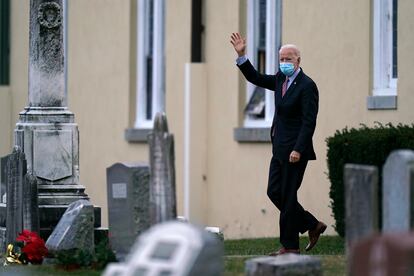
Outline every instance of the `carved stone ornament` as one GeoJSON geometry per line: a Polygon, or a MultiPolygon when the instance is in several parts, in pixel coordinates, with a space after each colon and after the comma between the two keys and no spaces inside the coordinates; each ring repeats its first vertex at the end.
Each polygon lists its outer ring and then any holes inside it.
{"type": "Polygon", "coordinates": [[[55,2],[46,2],[41,4],[40,3],[38,10],[38,20],[41,26],[48,28],[55,28],[61,25],[62,21],[62,17],[61,8],[59,4],[55,2]]]}

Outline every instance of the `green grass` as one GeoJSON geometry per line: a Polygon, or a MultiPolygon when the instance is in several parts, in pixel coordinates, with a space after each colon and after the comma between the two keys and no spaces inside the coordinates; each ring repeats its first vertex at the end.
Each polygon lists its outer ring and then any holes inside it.
{"type": "Polygon", "coordinates": [[[13,265],[15,266],[0,267],[0,275],[4,276],[8,275],[13,276],[17,275],[20,276],[61,276],[59,275],[65,276],[69,275],[84,276],[99,276],[102,271],[98,271],[90,269],[82,269],[71,271],[67,271],[60,269],[55,268],[54,266],[48,265],[40,265],[42,266],[34,265],[30,265],[26,266],[20,265],[13,265]]]}
{"type": "MultiPolygon", "coordinates": [[[[279,238],[260,238],[257,239],[225,240],[224,244],[225,254],[224,260],[225,276],[233,276],[244,275],[245,261],[254,257],[266,255],[277,250],[280,247],[279,238]]],[[[318,255],[321,259],[324,276],[339,276],[346,275],[345,270],[345,256],[344,239],[338,236],[321,236],[316,247],[305,254],[314,255],[318,255]]],[[[301,237],[300,242],[301,252],[305,253],[304,249],[308,241],[308,237],[301,237]]]]}
{"type": "MultiPolygon", "coordinates": [[[[346,276],[345,263],[345,259],[344,255],[321,255],[317,257],[321,258],[323,273],[324,276],[346,276]]],[[[224,256],[224,265],[225,269],[224,276],[240,276],[244,275],[245,271],[245,261],[251,258],[258,257],[256,256],[251,256],[247,257],[243,256],[224,256]]]]}
{"type": "MultiPolygon", "coordinates": [[[[225,256],[236,255],[267,255],[271,252],[277,251],[281,246],[278,238],[260,238],[258,239],[225,240],[224,244],[225,250],[225,256]]],[[[344,246],[344,239],[338,236],[321,236],[317,244],[310,252],[306,252],[306,254],[313,255],[343,255],[345,251],[344,246]]],[[[300,237],[300,243],[301,251],[305,254],[304,249],[308,241],[308,237],[300,237]]]]}
{"type": "MultiPolygon", "coordinates": [[[[254,257],[266,255],[271,252],[276,251],[280,246],[278,238],[260,238],[256,239],[224,240],[224,247],[225,254],[224,259],[224,276],[233,276],[244,275],[245,261],[254,257]]],[[[345,274],[344,240],[338,236],[321,236],[317,246],[308,253],[311,255],[318,255],[321,259],[324,276],[341,276],[345,274]]],[[[0,266],[0,275],[21,275],[25,276],[50,275],[72,275],[89,276],[100,275],[102,271],[98,271],[90,269],[86,269],[71,271],[65,271],[49,265],[44,265],[40,266],[20,266],[4,267],[0,266]]],[[[308,241],[308,237],[300,237],[300,246],[303,252],[308,241]]]]}

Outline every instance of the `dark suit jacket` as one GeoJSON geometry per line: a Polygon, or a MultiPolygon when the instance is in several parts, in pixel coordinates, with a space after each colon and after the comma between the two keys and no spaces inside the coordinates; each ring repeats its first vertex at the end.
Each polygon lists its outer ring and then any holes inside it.
{"type": "Polygon", "coordinates": [[[281,93],[283,83],[286,77],[283,73],[279,72],[275,75],[266,75],[258,73],[248,59],[247,61],[238,67],[248,81],[258,86],[275,91],[275,112],[271,132],[271,136],[275,127],[275,135],[272,139],[273,149],[273,155],[277,158],[283,161],[289,160],[289,156],[293,149],[301,154],[301,160],[315,160],[316,156],[313,148],[312,137],[315,129],[318,110],[318,90],[314,81],[305,74],[302,69],[288,89],[283,99],[281,93]]]}

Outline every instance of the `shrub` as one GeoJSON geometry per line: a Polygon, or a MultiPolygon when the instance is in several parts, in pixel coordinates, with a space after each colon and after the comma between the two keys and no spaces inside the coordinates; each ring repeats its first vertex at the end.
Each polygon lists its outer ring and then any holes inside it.
{"type": "Polygon", "coordinates": [[[57,253],[56,257],[58,266],[64,268],[62,269],[71,270],[81,268],[89,268],[89,267],[100,270],[104,268],[109,262],[116,262],[116,257],[109,244],[109,239],[105,236],[95,247],[95,254],[91,254],[90,250],[74,248],[67,250],[62,250],[57,253]]]}
{"type": "Polygon", "coordinates": [[[375,127],[371,128],[363,125],[358,129],[353,128],[349,129],[347,128],[336,132],[333,136],[326,139],[328,149],[327,154],[327,159],[329,174],[329,179],[331,183],[330,192],[331,206],[335,220],[335,228],[339,235],[344,237],[345,233],[345,211],[343,173],[343,168],[346,163],[373,165],[378,167],[380,183],[379,184],[379,220],[381,223],[382,211],[381,213],[382,167],[391,151],[398,149],[414,149],[414,124],[410,126],[400,124],[396,126],[390,124],[384,125],[377,123],[375,127]]]}

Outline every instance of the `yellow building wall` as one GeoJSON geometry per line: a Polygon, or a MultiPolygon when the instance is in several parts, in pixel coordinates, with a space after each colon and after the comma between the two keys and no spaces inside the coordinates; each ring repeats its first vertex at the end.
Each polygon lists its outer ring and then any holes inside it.
{"type": "MultiPolygon", "coordinates": [[[[298,196],[303,206],[329,225],[328,234],[334,234],[330,205],[326,160],[326,137],[333,135],[335,130],[350,126],[357,127],[361,122],[372,126],[374,121],[412,124],[414,117],[411,110],[414,102],[411,89],[414,85],[410,70],[414,64],[414,40],[412,36],[414,4],[411,0],[399,0],[398,109],[385,111],[367,111],[365,98],[371,94],[372,46],[371,6],[370,1],[315,0],[306,6],[302,0],[283,1],[282,36],[283,43],[295,43],[302,51],[302,69],[317,82],[320,93],[320,108],[314,140],[318,160],[310,162],[298,196]]],[[[212,226],[220,226],[226,238],[261,237],[278,235],[278,212],[266,196],[268,166],[271,156],[271,143],[239,143],[233,139],[233,128],[241,127],[245,100],[245,81],[235,65],[236,55],[229,41],[230,33],[240,31],[245,35],[246,15],[246,0],[204,0],[205,44],[205,62],[195,69],[196,76],[191,83],[192,92],[196,90],[198,80],[203,87],[205,101],[194,101],[193,110],[205,110],[205,145],[200,142],[192,144],[194,151],[200,154],[194,172],[198,174],[206,170],[205,178],[196,184],[205,195],[198,194],[206,204],[200,221],[212,226]]],[[[128,143],[124,138],[124,130],[132,126],[135,115],[135,73],[140,68],[135,68],[136,26],[135,0],[68,0],[68,95],[69,109],[73,112],[80,131],[80,179],[93,203],[102,206],[103,225],[107,225],[106,194],[106,168],[117,162],[148,161],[148,148],[146,143],[128,143]]],[[[178,214],[183,215],[184,147],[184,114],[185,66],[190,60],[191,34],[191,0],[166,0],[166,109],[170,130],[175,137],[178,214]]],[[[7,89],[0,88],[0,126],[3,130],[0,144],[0,153],[7,153],[12,143],[12,130],[27,101],[28,26],[29,0],[12,0],[11,67],[11,84],[7,89]]],[[[198,137],[199,133],[192,133],[192,137],[198,137]]]]}
{"type": "Polygon", "coordinates": [[[131,4],[129,0],[116,1],[112,0],[70,0],[68,7],[69,18],[68,25],[68,90],[69,108],[75,115],[75,122],[79,125],[80,139],[80,179],[93,203],[102,207],[103,224],[107,226],[107,211],[106,168],[117,162],[148,161],[148,152],[146,144],[130,144],[124,140],[124,130],[130,126],[130,112],[134,112],[130,107],[130,79],[135,77],[130,75],[131,62],[135,63],[135,59],[130,59],[130,29],[136,27],[131,24],[131,4]]]}
{"type": "Polygon", "coordinates": [[[184,142],[184,96],[185,64],[190,62],[191,32],[191,0],[170,0],[165,1],[166,7],[165,45],[166,69],[166,111],[169,127],[169,131],[174,135],[175,149],[176,183],[177,205],[177,213],[183,216],[183,180],[184,174],[183,170],[184,142]]]}
{"type": "Polygon", "coordinates": [[[0,86],[0,127],[1,131],[0,144],[0,156],[4,156],[10,153],[12,148],[11,145],[11,101],[9,87],[7,86],[0,86]]]}

